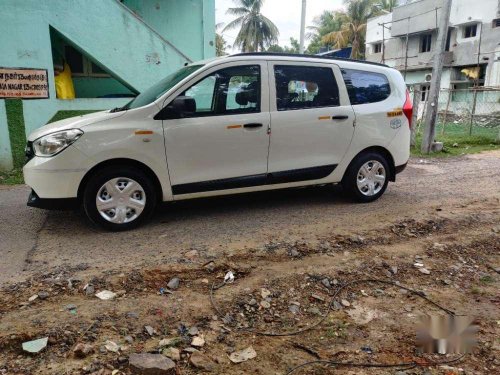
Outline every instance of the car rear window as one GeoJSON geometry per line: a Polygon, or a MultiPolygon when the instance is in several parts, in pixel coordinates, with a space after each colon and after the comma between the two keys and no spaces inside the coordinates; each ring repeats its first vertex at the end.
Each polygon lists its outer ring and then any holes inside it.
{"type": "Polygon", "coordinates": [[[342,69],[342,73],[347,89],[351,104],[351,105],[355,105],[379,102],[384,100],[390,96],[390,87],[388,79],[384,74],[352,69],[342,69]]]}
{"type": "Polygon", "coordinates": [[[276,65],[274,68],[275,74],[277,107],[278,111],[292,110],[312,108],[339,106],[339,92],[332,68],[328,67],[283,65],[276,65]]]}

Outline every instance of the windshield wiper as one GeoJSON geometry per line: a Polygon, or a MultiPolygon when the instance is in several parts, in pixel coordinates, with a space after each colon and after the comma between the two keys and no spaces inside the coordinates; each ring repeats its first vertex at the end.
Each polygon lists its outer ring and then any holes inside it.
{"type": "Polygon", "coordinates": [[[128,108],[125,106],[121,107],[117,107],[110,110],[110,113],[118,112],[127,110],[128,108]]]}

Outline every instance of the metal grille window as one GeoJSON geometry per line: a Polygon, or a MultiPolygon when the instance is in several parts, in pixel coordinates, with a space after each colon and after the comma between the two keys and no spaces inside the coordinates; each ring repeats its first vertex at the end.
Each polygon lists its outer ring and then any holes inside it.
{"type": "Polygon", "coordinates": [[[427,99],[428,94],[429,90],[430,87],[427,85],[423,85],[421,88],[421,101],[425,102],[427,99]]]}
{"type": "Polygon", "coordinates": [[[430,52],[431,50],[432,34],[425,34],[421,36],[420,41],[420,52],[430,52]]]}
{"type": "Polygon", "coordinates": [[[381,53],[382,49],[382,43],[377,43],[373,45],[373,50],[374,52],[372,53],[381,53]]]}
{"type": "Polygon", "coordinates": [[[91,61],[76,49],[70,45],[66,45],[64,48],[65,59],[70,67],[72,75],[75,76],[100,77],[109,77],[110,75],[98,65],[91,61]]]}
{"type": "Polygon", "coordinates": [[[475,37],[477,33],[477,24],[472,24],[474,25],[469,25],[464,27],[463,36],[464,38],[468,38],[475,37]]]}
{"type": "Polygon", "coordinates": [[[66,61],[70,67],[73,74],[83,74],[84,72],[84,66],[83,57],[81,53],[74,48],[70,46],[66,45],[68,46],[65,46],[65,57],[66,61]]]}
{"type": "Polygon", "coordinates": [[[500,27],[500,18],[496,18],[498,19],[494,19],[492,23],[492,26],[493,28],[500,27]]]}

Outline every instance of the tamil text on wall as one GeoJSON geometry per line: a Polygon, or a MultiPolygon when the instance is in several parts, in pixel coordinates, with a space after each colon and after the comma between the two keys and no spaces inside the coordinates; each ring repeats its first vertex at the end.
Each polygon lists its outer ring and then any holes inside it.
{"type": "Polygon", "coordinates": [[[0,67],[0,98],[42,99],[49,97],[48,81],[47,70],[43,69],[19,68],[8,68],[0,67]]]}

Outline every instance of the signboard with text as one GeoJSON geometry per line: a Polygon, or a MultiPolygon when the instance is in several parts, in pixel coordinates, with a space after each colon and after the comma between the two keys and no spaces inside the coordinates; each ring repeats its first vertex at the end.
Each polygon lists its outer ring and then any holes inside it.
{"type": "Polygon", "coordinates": [[[0,67],[0,99],[5,98],[34,99],[44,99],[49,98],[48,75],[46,69],[18,68],[8,68],[0,67]]]}

